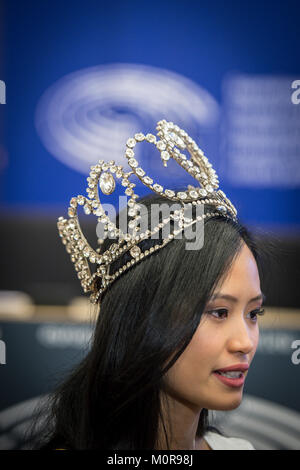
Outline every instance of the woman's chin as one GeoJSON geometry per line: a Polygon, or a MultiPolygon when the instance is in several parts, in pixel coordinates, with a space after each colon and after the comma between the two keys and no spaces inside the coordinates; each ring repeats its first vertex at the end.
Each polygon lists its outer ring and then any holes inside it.
{"type": "Polygon", "coordinates": [[[212,404],[213,405],[207,409],[213,410],[220,411],[228,411],[233,410],[237,408],[241,405],[242,399],[242,395],[238,396],[240,397],[231,397],[230,399],[224,400],[224,397],[218,401],[212,404]]]}

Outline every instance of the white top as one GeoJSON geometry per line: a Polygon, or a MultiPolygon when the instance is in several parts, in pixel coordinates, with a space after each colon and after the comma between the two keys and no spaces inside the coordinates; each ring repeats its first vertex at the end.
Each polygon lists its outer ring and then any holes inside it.
{"type": "Polygon", "coordinates": [[[226,437],[212,431],[208,431],[204,436],[205,440],[211,448],[213,450],[256,450],[251,443],[245,439],[233,437],[226,437]]]}

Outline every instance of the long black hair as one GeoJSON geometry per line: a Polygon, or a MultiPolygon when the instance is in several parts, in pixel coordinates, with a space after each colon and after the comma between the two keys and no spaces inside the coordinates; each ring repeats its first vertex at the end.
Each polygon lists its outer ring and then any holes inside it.
{"type": "MultiPolygon", "coordinates": [[[[68,377],[49,397],[47,420],[43,431],[39,430],[39,441],[34,448],[47,449],[63,448],[74,449],[156,449],[159,423],[162,422],[166,430],[159,397],[164,389],[164,375],[180,356],[191,340],[199,324],[204,307],[218,282],[228,271],[244,242],[254,255],[260,273],[262,268],[262,257],[255,239],[241,223],[218,215],[204,220],[204,246],[199,250],[185,250],[186,237],[173,240],[160,250],[154,252],[120,276],[100,298],[101,304],[94,330],[90,349],[80,364],[70,373],[68,377]]],[[[201,437],[209,430],[221,433],[209,420],[208,409],[201,409],[196,436],[201,437]]],[[[166,198],[151,195],[140,199],[140,203],[149,208],[151,204],[166,204],[166,198]]],[[[159,238],[143,240],[143,249],[151,247],[159,242],[159,238]]],[[[115,262],[114,270],[132,258],[127,252],[121,260],[115,262]]],[[[106,239],[103,249],[115,240],[106,239]]],[[[211,212],[212,208],[208,204],[204,212],[211,212]]],[[[170,436],[165,434],[168,449],[170,436]]],[[[100,278],[96,288],[100,288],[100,278]]]]}

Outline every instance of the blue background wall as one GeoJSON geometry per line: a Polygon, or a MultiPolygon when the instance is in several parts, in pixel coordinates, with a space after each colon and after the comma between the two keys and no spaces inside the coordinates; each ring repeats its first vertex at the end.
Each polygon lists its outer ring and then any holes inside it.
{"type": "MultiPolygon", "coordinates": [[[[230,75],[251,77],[258,75],[287,78],[283,84],[287,107],[296,115],[296,155],[300,157],[300,108],[290,102],[291,82],[300,78],[300,67],[298,47],[300,5],[295,1],[192,1],[96,1],[88,0],[84,2],[30,1],[6,1],[4,13],[5,39],[5,58],[4,77],[7,88],[7,101],[5,107],[5,138],[2,144],[0,172],[0,200],[2,209],[29,211],[47,209],[47,213],[64,214],[71,196],[83,193],[85,186],[84,172],[67,165],[48,151],[38,133],[35,122],[37,106],[46,90],[73,72],[111,64],[129,64],[146,65],[176,73],[191,80],[209,93],[219,105],[220,120],[208,136],[201,127],[192,134],[219,172],[220,186],[235,204],[244,221],[254,226],[271,227],[278,231],[300,230],[299,193],[300,177],[287,181],[264,184],[233,184],[226,172],[226,154],[221,132],[227,112],[223,90],[224,80],[230,75]]],[[[138,129],[145,133],[155,131],[155,124],[162,116],[158,113],[146,121],[141,112],[135,120],[138,129]]],[[[300,173],[299,157],[289,174],[300,173]]],[[[280,158],[285,159],[287,154],[282,147],[280,158]]],[[[287,121],[282,114],[282,125],[287,121]]]]}

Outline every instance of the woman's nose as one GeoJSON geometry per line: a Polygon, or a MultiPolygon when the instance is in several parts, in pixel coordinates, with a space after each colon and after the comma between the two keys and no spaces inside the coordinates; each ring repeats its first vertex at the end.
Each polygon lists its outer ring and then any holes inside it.
{"type": "Polygon", "coordinates": [[[254,350],[258,333],[251,330],[247,325],[245,319],[235,323],[231,330],[228,342],[228,346],[230,351],[237,352],[241,352],[245,354],[250,354],[254,350]]]}

